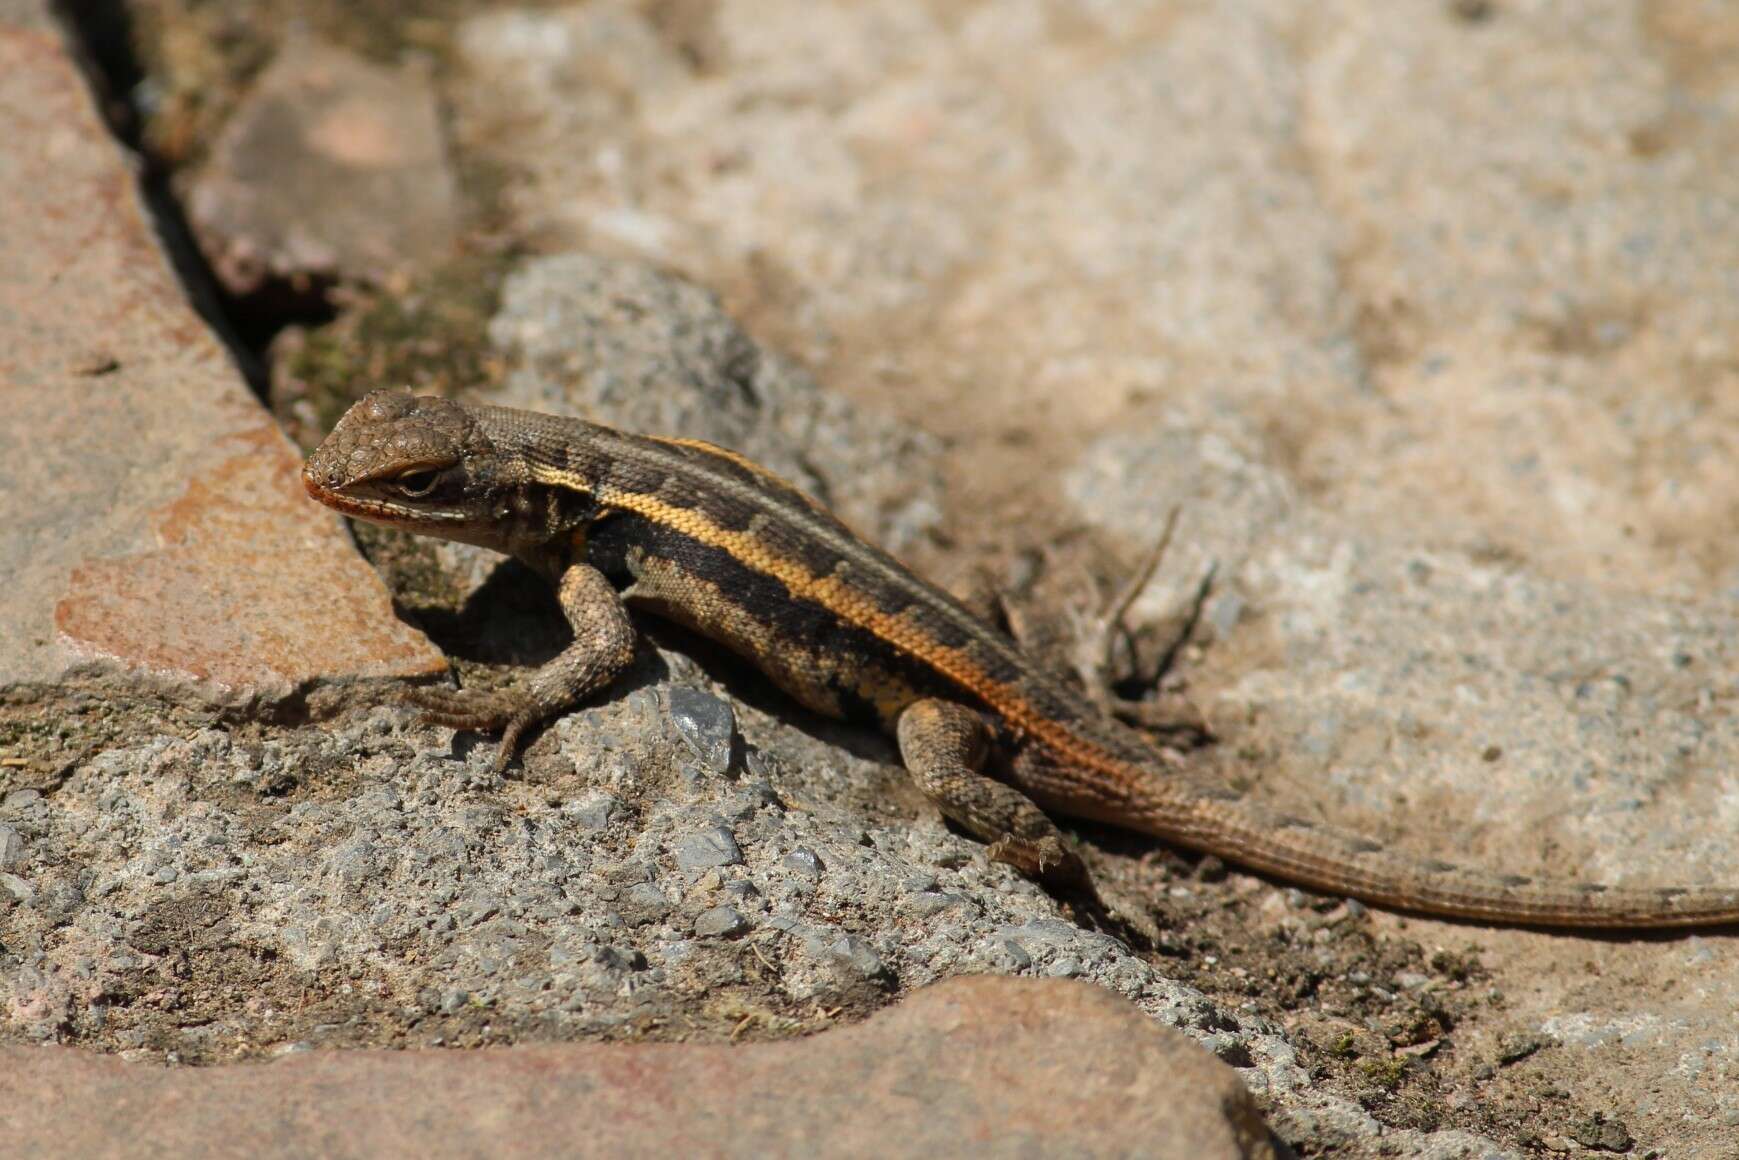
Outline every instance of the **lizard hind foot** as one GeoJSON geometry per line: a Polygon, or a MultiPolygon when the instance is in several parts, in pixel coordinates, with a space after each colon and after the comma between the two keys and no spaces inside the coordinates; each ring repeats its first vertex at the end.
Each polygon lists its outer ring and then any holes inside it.
{"type": "Polygon", "coordinates": [[[545,715],[523,698],[505,692],[455,689],[444,686],[415,686],[405,691],[403,701],[416,709],[425,723],[458,730],[502,734],[492,770],[498,775],[503,773],[516,755],[524,732],[545,715]]]}
{"type": "Polygon", "coordinates": [[[515,699],[503,692],[451,688],[447,686],[413,686],[403,691],[402,702],[417,710],[425,723],[463,731],[498,732],[506,728],[516,714],[515,699]]]}

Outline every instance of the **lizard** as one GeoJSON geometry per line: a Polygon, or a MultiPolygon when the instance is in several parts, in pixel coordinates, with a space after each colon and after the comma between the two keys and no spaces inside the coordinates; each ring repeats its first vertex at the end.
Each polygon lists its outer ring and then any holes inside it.
{"type": "Polygon", "coordinates": [[[419,685],[406,694],[431,723],[461,730],[501,732],[495,767],[505,771],[529,729],[605,689],[632,663],[638,634],[629,610],[677,622],[743,656],[800,705],[828,717],[865,722],[891,733],[905,770],[943,815],[989,845],[988,856],[1047,882],[1087,884],[1085,865],[1050,815],[1110,823],[1303,887],[1399,910],[1499,924],[1564,928],[1651,929],[1718,926],[1739,921],[1739,889],[1607,885],[1537,880],[1398,852],[1371,838],[1276,810],[1184,763],[1026,654],[1012,636],[854,533],[809,495],[734,451],[693,439],[634,434],[587,420],[381,389],[354,404],[304,462],[302,481],[311,498],[348,517],[496,550],[516,558],[553,583],[573,641],[510,692],[419,685]]]}

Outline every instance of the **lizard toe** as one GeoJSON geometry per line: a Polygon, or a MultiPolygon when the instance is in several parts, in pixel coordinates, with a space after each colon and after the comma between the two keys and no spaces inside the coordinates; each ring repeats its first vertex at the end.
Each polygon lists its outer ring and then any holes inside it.
{"type": "Polygon", "coordinates": [[[510,696],[500,693],[435,686],[409,688],[404,695],[405,702],[417,709],[426,723],[459,730],[494,732],[507,728],[516,716],[516,706],[510,696]]]}
{"type": "Polygon", "coordinates": [[[990,859],[1012,866],[1027,876],[1043,880],[1069,880],[1084,873],[1084,868],[1078,857],[1053,835],[1034,840],[1011,834],[1006,834],[990,844],[987,851],[990,859]]]}

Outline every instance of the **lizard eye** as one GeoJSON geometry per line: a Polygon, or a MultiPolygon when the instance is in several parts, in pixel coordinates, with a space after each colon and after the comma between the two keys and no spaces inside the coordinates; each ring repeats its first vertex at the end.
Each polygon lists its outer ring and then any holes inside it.
{"type": "Polygon", "coordinates": [[[402,474],[393,480],[393,487],[406,497],[415,498],[426,496],[433,490],[439,474],[434,469],[421,469],[402,474]]]}

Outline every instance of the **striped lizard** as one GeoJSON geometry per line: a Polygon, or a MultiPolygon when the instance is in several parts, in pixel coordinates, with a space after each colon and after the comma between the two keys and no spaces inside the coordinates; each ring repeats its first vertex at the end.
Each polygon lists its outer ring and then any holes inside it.
{"type": "Polygon", "coordinates": [[[574,640],[512,693],[430,687],[410,694],[431,721],[456,729],[502,731],[497,769],[510,762],[526,729],[608,686],[631,663],[637,639],[629,608],[677,622],[743,655],[800,704],[827,716],[871,723],[891,732],[911,778],[947,817],[990,844],[990,856],[1048,881],[1086,883],[1085,869],[1048,814],[1112,823],[1309,888],[1405,910],[1517,925],[1632,929],[1710,926],[1739,921],[1739,889],[1599,885],[1535,880],[1400,854],[1369,838],[1276,811],[1187,768],[1025,654],[1012,638],[851,531],[805,494],[732,451],[695,440],[636,435],[578,419],[379,390],[356,404],[305,462],[303,481],[312,498],[350,517],[497,550],[520,559],[554,584],[574,640]]]}

